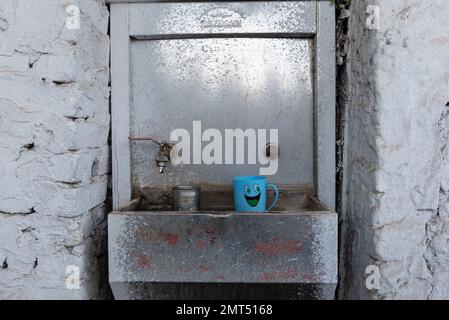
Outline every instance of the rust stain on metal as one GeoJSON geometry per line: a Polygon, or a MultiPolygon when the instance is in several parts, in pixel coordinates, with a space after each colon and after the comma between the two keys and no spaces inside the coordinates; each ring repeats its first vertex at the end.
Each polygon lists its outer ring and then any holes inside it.
{"type": "Polygon", "coordinates": [[[198,271],[199,271],[203,273],[207,272],[208,270],[209,272],[209,267],[205,265],[201,265],[198,267],[198,271]]]}
{"type": "Polygon", "coordinates": [[[195,245],[199,248],[204,248],[208,243],[212,246],[216,244],[218,239],[218,235],[217,231],[208,226],[204,227],[193,227],[193,230],[189,228],[190,229],[185,229],[185,231],[188,236],[192,236],[195,240],[195,245]]]}
{"type": "Polygon", "coordinates": [[[180,266],[182,267],[179,267],[178,271],[185,273],[187,273],[191,272],[191,269],[185,266],[180,266]]]}
{"type": "Polygon", "coordinates": [[[137,265],[138,265],[140,269],[147,269],[150,267],[151,263],[150,258],[145,254],[140,253],[142,254],[137,254],[137,265]]]}
{"type": "Polygon", "coordinates": [[[298,276],[298,272],[297,271],[293,269],[288,269],[290,270],[282,271],[267,272],[263,272],[258,276],[257,280],[260,281],[276,281],[283,280],[294,279],[298,276]]]}
{"type": "Polygon", "coordinates": [[[170,233],[162,230],[159,230],[159,232],[154,232],[154,230],[148,229],[143,227],[138,229],[137,229],[135,233],[136,237],[141,239],[145,242],[148,243],[156,241],[162,241],[170,245],[176,245],[178,241],[179,237],[179,235],[170,233]]]}
{"type": "Polygon", "coordinates": [[[212,236],[210,239],[210,244],[212,245],[216,244],[217,240],[218,237],[216,236],[212,236]]]}
{"type": "Polygon", "coordinates": [[[322,280],[325,275],[324,273],[319,273],[321,274],[303,274],[303,278],[308,281],[317,282],[323,281],[322,280]]]}
{"type": "Polygon", "coordinates": [[[138,239],[142,239],[143,241],[148,243],[153,241],[153,236],[151,230],[146,228],[138,228],[135,233],[135,234],[138,239]]]}
{"type": "Polygon", "coordinates": [[[223,274],[219,274],[215,276],[215,279],[218,280],[225,280],[225,275],[223,274]]]}
{"type": "Polygon", "coordinates": [[[195,242],[196,246],[199,248],[203,248],[205,247],[207,242],[205,240],[201,239],[197,239],[195,242]]]}
{"type": "Polygon", "coordinates": [[[296,254],[302,252],[302,245],[301,241],[297,240],[281,240],[278,238],[274,238],[264,242],[256,242],[253,247],[253,250],[265,256],[278,256],[284,254],[296,254]]]}
{"type": "Polygon", "coordinates": [[[178,241],[179,235],[174,234],[166,232],[162,232],[161,230],[160,235],[161,237],[167,244],[172,245],[176,245],[178,241]]]}
{"type": "Polygon", "coordinates": [[[206,227],[204,230],[204,231],[209,239],[210,244],[212,245],[216,244],[218,238],[217,233],[215,230],[209,227],[206,227]]]}
{"type": "Polygon", "coordinates": [[[292,254],[299,253],[302,251],[302,245],[301,241],[297,240],[289,240],[285,242],[283,247],[286,253],[292,254]]]}

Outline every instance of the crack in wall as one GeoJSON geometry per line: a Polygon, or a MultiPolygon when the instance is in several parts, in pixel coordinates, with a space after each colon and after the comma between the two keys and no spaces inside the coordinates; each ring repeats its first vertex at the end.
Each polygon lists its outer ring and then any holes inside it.
{"type": "Polygon", "coordinates": [[[66,28],[65,7],[45,2],[31,2],[24,7],[15,1],[0,1],[0,31],[3,41],[0,50],[0,67],[3,72],[0,87],[0,105],[5,107],[0,117],[0,131],[6,135],[0,142],[0,174],[5,174],[0,185],[0,231],[4,236],[0,238],[0,273],[4,270],[0,282],[0,299],[33,299],[37,297],[45,299],[91,299],[107,297],[107,269],[105,251],[106,222],[103,211],[109,209],[102,204],[107,194],[109,152],[107,148],[109,125],[108,101],[109,97],[109,58],[108,11],[103,0],[86,0],[81,3],[83,19],[80,30],[70,30],[66,28]],[[69,291],[65,288],[65,269],[68,264],[80,266],[81,290],[69,291]],[[34,19],[44,14],[47,19],[34,19]]]}
{"type": "Polygon", "coordinates": [[[25,212],[15,211],[0,211],[0,214],[5,215],[20,215],[25,216],[30,215],[36,213],[36,211],[34,207],[25,212]]]}
{"type": "MultiPolygon", "coordinates": [[[[434,211],[432,216],[425,225],[426,235],[426,250],[423,256],[428,270],[432,278],[431,281],[431,289],[427,297],[428,300],[433,298],[436,286],[435,271],[435,261],[433,261],[438,255],[438,251],[434,246],[435,239],[441,235],[431,229],[445,223],[445,220],[443,216],[444,205],[448,198],[447,194],[447,190],[445,190],[444,175],[440,174],[440,182],[439,195],[438,208],[434,211]]],[[[440,155],[442,166],[448,165],[449,159],[446,158],[447,150],[449,147],[449,101],[445,106],[438,123],[439,130],[441,138],[440,143],[440,155]]]]}
{"type": "Polygon", "coordinates": [[[8,265],[7,258],[8,260],[7,256],[3,261],[2,263],[2,267],[1,267],[3,270],[8,269],[8,265]]]}
{"type": "Polygon", "coordinates": [[[426,258],[427,251],[431,248],[431,237],[429,237],[430,230],[430,226],[429,225],[431,222],[433,218],[427,222],[425,226],[426,234],[426,251],[423,255],[423,259],[425,260],[426,266],[432,278],[431,283],[431,289],[429,293],[427,295],[426,300],[429,300],[432,295],[434,288],[433,278],[434,276],[432,267],[432,263],[430,259],[426,258]]]}

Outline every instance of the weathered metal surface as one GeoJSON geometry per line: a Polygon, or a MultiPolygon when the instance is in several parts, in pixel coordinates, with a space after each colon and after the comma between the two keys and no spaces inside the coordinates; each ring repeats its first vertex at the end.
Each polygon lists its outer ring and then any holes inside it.
{"type": "MultiPolygon", "coordinates": [[[[222,137],[222,157],[223,164],[225,154],[231,152],[225,143],[225,129],[278,129],[280,153],[277,173],[269,178],[270,182],[294,185],[314,185],[313,85],[312,74],[312,41],[307,39],[223,38],[133,41],[131,45],[132,75],[131,135],[155,136],[167,140],[174,129],[181,128],[190,132],[192,147],[194,138],[192,126],[194,120],[201,121],[203,131],[210,128],[220,130],[222,137]]],[[[233,175],[259,175],[260,164],[226,164],[168,166],[164,174],[160,175],[154,161],[159,149],[152,143],[133,143],[131,147],[132,177],[133,191],[150,186],[165,186],[203,184],[231,185],[233,175]]],[[[202,142],[203,147],[208,143],[202,142]]]]}
{"type": "Polygon", "coordinates": [[[130,35],[135,38],[144,39],[148,38],[187,37],[204,34],[279,34],[286,33],[291,34],[313,35],[316,31],[316,4],[312,1],[275,1],[243,2],[232,1],[228,2],[206,2],[172,3],[134,4],[130,7],[130,35]]]}
{"type": "MultiPolygon", "coordinates": [[[[114,167],[113,174],[114,208],[118,208],[131,199],[131,190],[137,195],[142,187],[168,186],[196,183],[230,184],[232,174],[257,174],[257,166],[229,172],[228,178],[223,174],[212,175],[206,172],[183,168],[191,173],[182,178],[176,169],[162,177],[153,174],[154,180],[139,174],[153,168],[154,146],[130,145],[126,139],[131,134],[143,135],[145,130],[156,130],[157,136],[168,134],[168,129],[158,127],[160,122],[166,125],[176,119],[171,112],[176,109],[185,120],[172,123],[171,130],[181,126],[191,130],[191,120],[203,120],[203,128],[222,127],[206,121],[219,119],[233,123],[227,128],[281,128],[279,176],[274,176],[274,182],[312,187],[314,192],[327,207],[334,209],[335,187],[335,137],[334,10],[330,1],[257,1],[201,2],[143,1],[112,1],[111,10],[114,14],[111,21],[112,56],[117,65],[112,71],[112,82],[115,87],[112,98],[113,116],[112,136],[114,167]],[[137,110],[146,117],[155,113],[156,117],[141,121],[132,119],[137,110]],[[194,101],[199,105],[192,114],[185,112],[185,107],[195,106],[194,101]],[[282,130],[295,138],[291,146],[289,139],[282,136],[282,130]],[[172,83],[165,75],[166,70],[175,76],[172,83]],[[216,64],[206,56],[214,56],[222,63],[216,64]],[[220,61],[220,55],[230,55],[226,61],[220,61]],[[203,40],[204,48],[195,44],[203,40]],[[265,81],[270,88],[259,85],[265,81]],[[235,110],[240,102],[242,109],[235,110]],[[298,153],[291,157],[289,151],[298,153]],[[131,156],[129,150],[136,149],[131,156]],[[172,102],[165,101],[172,96],[172,102]],[[230,80],[225,80],[228,73],[230,80]],[[271,111],[267,107],[271,103],[271,111]]],[[[226,171],[230,166],[218,165],[219,169],[226,171]]],[[[213,166],[196,166],[206,168],[213,166]]]]}
{"type": "MultiPolygon", "coordinates": [[[[249,214],[206,212],[192,214],[175,212],[140,212],[115,212],[109,215],[109,244],[110,282],[116,298],[125,299],[147,296],[154,296],[161,292],[170,292],[164,285],[176,283],[196,283],[198,288],[203,288],[200,284],[236,283],[259,284],[296,284],[304,290],[313,287],[319,298],[332,298],[337,281],[337,214],[324,211],[305,211],[301,212],[287,211],[272,213],[249,214]],[[148,289],[153,283],[158,290],[146,294],[145,284],[148,289]]],[[[219,294],[225,296],[225,291],[219,294]]],[[[300,294],[295,298],[301,298],[300,294]]]]}
{"type": "MultiPolygon", "coordinates": [[[[192,120],[202,120],[203,129],[278,128],[280,136],[279,172],[269,180],[283,185],[304,187],[333,209],[335,190],[334,69],[333,8],[325,1],[219,2],[121,4],[111,3],[112,17],[113,78],[119,99],[112,99],[114,124],[112,130],[114,169],[114,208],[118,208],[130,199],[131,189],[144,200],[129,205],[126,212],[114,212],[109,217],[109,257],[111,285],[116,299],[190,298],[332,298],[337,280],[337,215],[302,197],[291,197],[279,205],[281,212],[265,214],[238,214],[231,212],[227,201],[213,203],[201,213],[196,215],[160,211],[160,201],[168,198],[166,192],[145,192],[150,189],[185,184],[217,187],[231,185],[233,175],[257,174],[258,165],[218,166],[203,165],[171,167],[164,176],[157,173],[154,163],[156,149],[152,146],[133,143],[127,144],[129,135],[143,136],[150,135],[166,140],[172,129],[183,128],[191,132],[192,120]],[[159,211],[134,211],[143,203],[159,211]]],[[[223,196],[212,193],[210,199],[217,199],[223,196]]]]}

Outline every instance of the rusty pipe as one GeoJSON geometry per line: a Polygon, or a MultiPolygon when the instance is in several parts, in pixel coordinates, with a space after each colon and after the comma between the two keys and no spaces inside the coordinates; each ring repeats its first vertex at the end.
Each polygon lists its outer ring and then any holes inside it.
{"type": "Polygon", "coordinates": [[[150,141],[158,145],[161,145],[165,143],[158,140],[158,139],[153,137],[147,136],[138,137],[136,136],[130,136],[128,137],[129,141],[150,141]]]}

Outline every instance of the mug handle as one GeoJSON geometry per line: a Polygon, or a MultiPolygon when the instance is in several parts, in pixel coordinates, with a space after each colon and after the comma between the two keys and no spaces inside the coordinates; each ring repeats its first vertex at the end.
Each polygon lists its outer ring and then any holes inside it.
{"type": "Polygon", "coordinates": [[[276,205],[279,200],[279,190],[277,186],[273,184],[268,184],[265,186],[273,188],[275,192],[275,199],[272,204],[267,210],[268,211],[272,210],[275,205],[276,205]]]}

